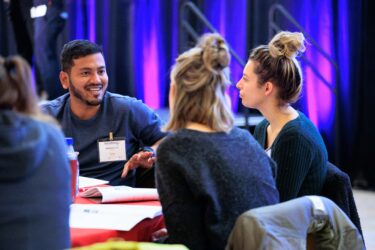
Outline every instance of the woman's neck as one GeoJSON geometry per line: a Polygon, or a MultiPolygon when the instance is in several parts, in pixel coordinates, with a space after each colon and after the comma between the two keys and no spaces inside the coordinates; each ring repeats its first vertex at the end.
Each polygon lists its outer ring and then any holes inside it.
{"type": "Polygon", "coordinates": [[[202,132],[207,132],[209,133],[218,132],[214,130],[208,126],[204,124],[193,122],[188,122],[185,128],[192,130],[194,130],[202,132]]]}
{"type": "Polygon", "coordinates": [[[283,106],[275,106],[269,107],[265,109],[260,110],[262,114],[266,119],[269,123],[269,125],[267,128],[267,135],[266,148],[267,148],[271,147],[273,143],[277,136],[285,125],[290,121],[296,119],[299,115],[297,111],[292,107],[289,105],[285,105],[283,106]]]}
{"type": "Polygon", "coordinates": [[[292,106],[288,105],[284,105],[282,106],[273,106],[266,109],[260,110],[262,114],[267,120],[270,124],[270,126],[276,129],[279,128],[281,129],[286,123],[297,118],[299,115],[298,113],[292,106]]]}

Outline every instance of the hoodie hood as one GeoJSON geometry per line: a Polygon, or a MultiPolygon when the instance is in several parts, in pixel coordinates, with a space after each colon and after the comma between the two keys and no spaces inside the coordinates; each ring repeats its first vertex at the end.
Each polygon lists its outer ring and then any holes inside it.
{"type": "Polygon", "coordinates": [[[37,170],[43,160],[45,154],[47,153],[48,147],[45,124],[30,117],[7,110],[0,110],[0,181],[13,181],[27,177],[37,170]]]}

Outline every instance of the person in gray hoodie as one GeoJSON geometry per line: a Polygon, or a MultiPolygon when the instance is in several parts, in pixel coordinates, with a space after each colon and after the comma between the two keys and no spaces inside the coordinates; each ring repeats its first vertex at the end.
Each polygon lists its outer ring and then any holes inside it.
{"type": "Polygon", "coordinates": [[[57,126],[51,123],[52,118],[42,115],[38,108],[36,95],[33,87],[30,67],[25,60],[18,56],[4,58],[0,57],[0,249],[64,249],[70,247],[69,208],[71,202],[70,177],[70,171],[63,134],[57,126]]]}

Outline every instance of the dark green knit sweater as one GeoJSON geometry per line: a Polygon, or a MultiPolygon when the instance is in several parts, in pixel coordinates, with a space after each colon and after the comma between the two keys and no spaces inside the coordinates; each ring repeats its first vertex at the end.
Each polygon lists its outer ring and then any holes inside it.
{"type": "MultiPolygon", "coordinates": [[[[276,180],[281,202],[305,195],[320,195],[325,179],[327,171],[327,151],[323,140],[319,132],[313,124],[303,113],[299,112],[299,116],[295,119],[287,123],[282,129],[274,141],[271,147],[271,156],[277,164],[277,176],[276,180]]],[[[254,136],[264,149],[267,136],[267,128],[269,124],[268,120],[263,120],[255,129],[254,136]]]]}

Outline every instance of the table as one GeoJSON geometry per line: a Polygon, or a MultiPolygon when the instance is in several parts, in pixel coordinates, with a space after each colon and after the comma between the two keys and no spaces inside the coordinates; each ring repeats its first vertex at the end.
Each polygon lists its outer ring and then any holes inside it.
{"type": "MultiPolygon", "coordinates": [[[[106,241],[110,238],[120,238],[129,241],[149,242],[152,241],[152,233],[160,229],[165,227],[163,218],[162,214],[152,219],[146,219],[140,222],[134,227],[129,231],[103,230],[105,229],[85,229],[71,228],[71,243],[73,247],[83,246],[106,241]]],[[[160,201],[147,201],[145,202],[139,202],[123,203],[130,205],[141,205],[160,206],[160,201]]],[[[76,199],[75,203],[80,204],[97,204],[89,199],[78,196],[76,199]]]]}

